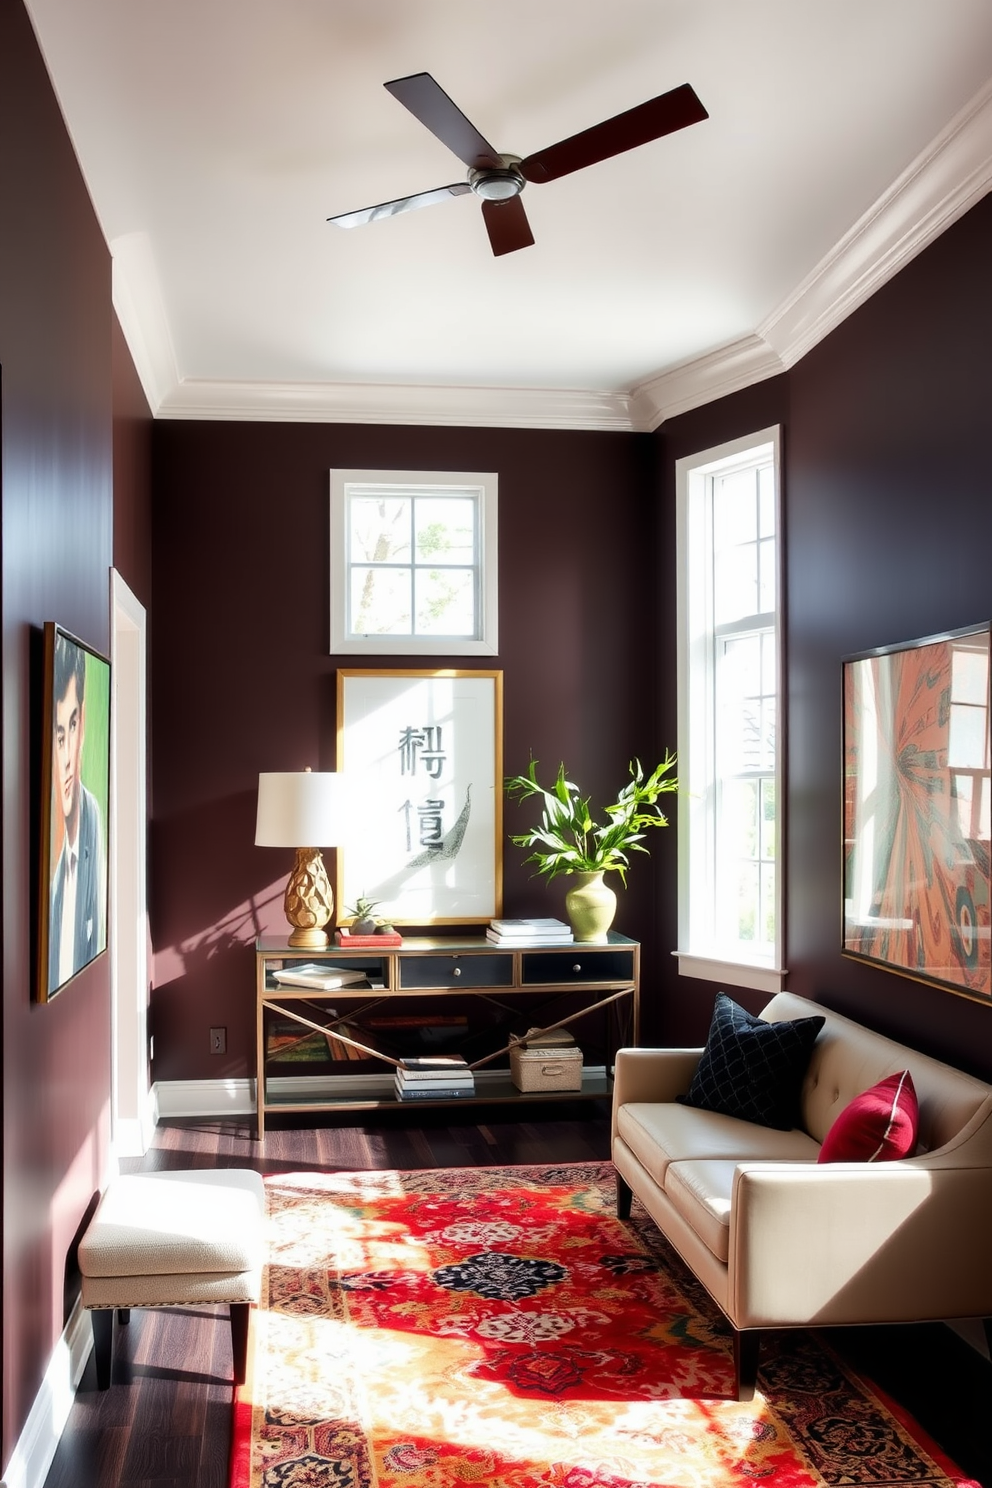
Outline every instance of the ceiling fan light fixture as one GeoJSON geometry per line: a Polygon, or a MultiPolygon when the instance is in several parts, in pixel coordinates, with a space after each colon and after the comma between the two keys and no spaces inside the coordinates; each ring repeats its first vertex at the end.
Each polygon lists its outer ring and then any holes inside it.
{"type": "Polygon", "coordinates": [[[469,170],[468,181],[473,192],[485,201],[504,201],[518,196],[526,184],[514,158],[504,157],[503,167],[474,167],[469,170]]]}

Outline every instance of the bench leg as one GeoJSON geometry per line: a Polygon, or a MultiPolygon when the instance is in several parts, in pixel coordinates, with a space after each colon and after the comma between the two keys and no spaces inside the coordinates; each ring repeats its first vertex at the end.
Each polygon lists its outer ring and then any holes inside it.
{"type": "Polygon", "coordinates": [[[629,1219],[631,1214],[632,1200],[632,1190],[617,1171],[616,1176],[616,1207],[617,1217],[622,1220],[629,1219]]]}
{"type": "Polygon", "coordinates": [[[759,1330],[740,1331],[734,1328],[734,1364],[736,1395],[737,1400],[741,1402],[751,1401],[754,1397],[758,1367],[761,1334],[759,1330]]]}
{"type": "Polygon", "coordinates": [[[118,1308],[116,1314],[118,1323],[122,1325],[128,1325],[130,1320],[130,1308],[118,1308]]]}
{"type": "Polygon", "coordinates": [[[247,1361],[250,1309],[250,1303],[230,1303],[230,1317],[232,1340],[233,1376],[236,1383],[241,1384],[245,1382],[247,1370],[247,1361]]]}
{"type": "Polygon", "coordinates": [[[114,1309],[90,1309],[92,1324],[98,1390],[104,1391],[110,1387],[112,1367],[114,1309]]]}

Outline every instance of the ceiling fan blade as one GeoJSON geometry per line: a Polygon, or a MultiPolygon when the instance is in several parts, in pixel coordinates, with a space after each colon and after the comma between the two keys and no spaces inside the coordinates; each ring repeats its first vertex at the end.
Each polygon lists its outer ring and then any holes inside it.
{"type": "Polygon", "coordinates": [[[330,217],[326,220],[344,228],[352,228],[378,219],[392,216],[431,205],[448,198],[469,193],[471,189],[467,182],[457,182],[450,185],[430,190],[363,209],[330,217]]]}
{"type": "Polygon", "coordinates": [[[620,154],[709,117],[691,85],[685,84],[529,156],[518,166],[526,180],[533,183],[544,183],[620,154]]]}
{"type": "Polygon", "coordinates": [[[494,256],[500,256],[533,245],[535,241],[521,199],[519,195],[505,200],[482,200],[482,212],[494,256]]]}
{"type": "Polygon", "coordinates": [[[465,116],[429,73],[423,72],[384,83],[385,88],[460,159],[469,167],[500,166],[502,161],[500,156],[465,116]]]}

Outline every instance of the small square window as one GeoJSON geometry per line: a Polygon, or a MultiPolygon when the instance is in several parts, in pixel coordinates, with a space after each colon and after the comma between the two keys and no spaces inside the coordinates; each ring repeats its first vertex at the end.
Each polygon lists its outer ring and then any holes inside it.
{"type": "Polygon", "coordinates": [[[491,655],[497,654],[497,478],[494,474],[340,470],[331,472],[330,580],[332,654],[491,655]]]}

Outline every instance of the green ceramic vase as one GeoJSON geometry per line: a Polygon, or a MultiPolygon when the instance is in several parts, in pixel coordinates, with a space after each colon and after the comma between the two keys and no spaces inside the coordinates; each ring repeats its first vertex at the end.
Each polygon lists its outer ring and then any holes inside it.
{"type": "Polygon", "coordinates": [[[605,941],[616,912],[616,893],[604,883],[604,872],[596,872],[576,873],[571,876],[574,885],[565,894],[565,907],[575,941],[605,941]]]}

